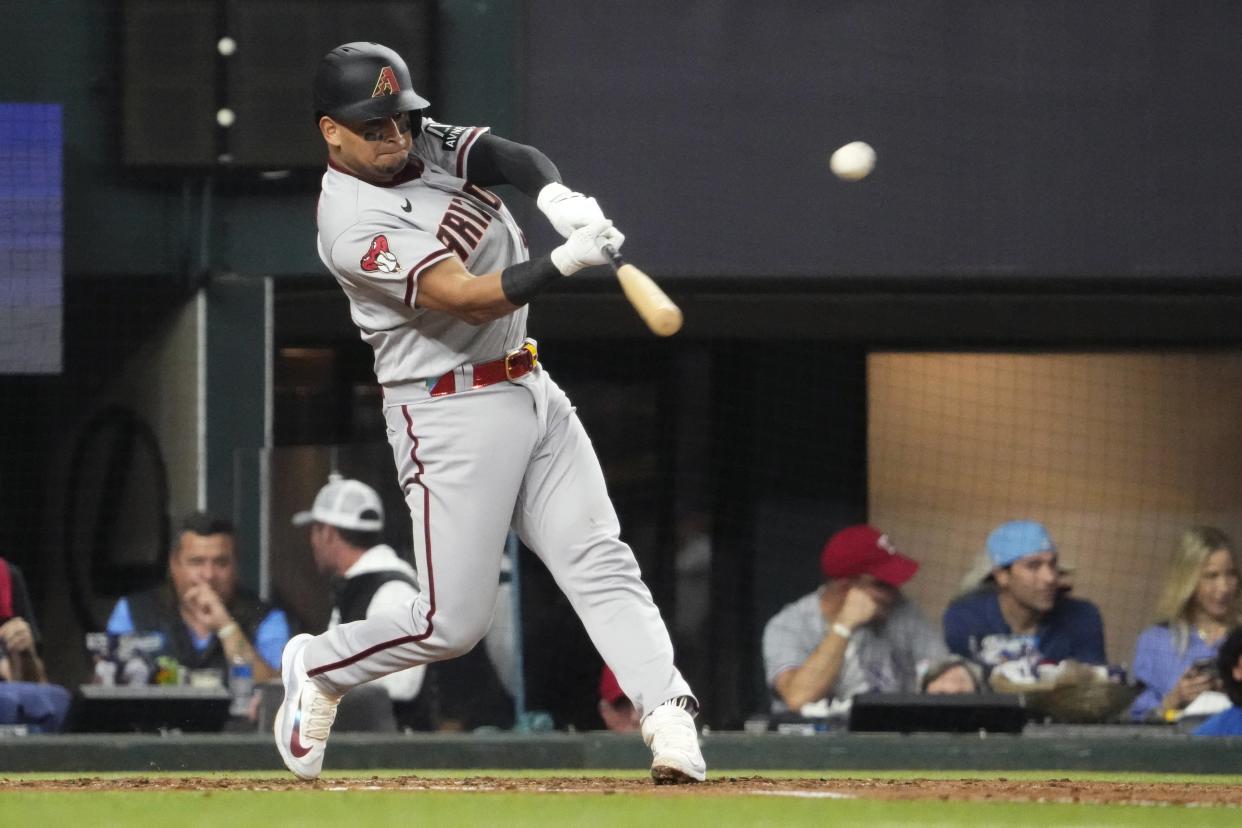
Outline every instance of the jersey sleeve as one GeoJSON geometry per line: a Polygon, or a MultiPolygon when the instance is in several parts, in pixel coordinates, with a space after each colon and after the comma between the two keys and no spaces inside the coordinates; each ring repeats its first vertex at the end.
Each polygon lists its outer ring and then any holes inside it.
{"type": "Polygon", "coordinates": [[[403,226],[394,221],[363,222],[352,225],[332,243],[331,256],[333,269],[352,283],[366,286],[372,291],[380,293],[393,303],[399,303],[408,308],[414,308],[418,277],[430,267],[454,255],[452,251],[432,233],[412,226],[403,226]]]}
{"type": "Polygon", "coordinates": [[[472,126],[455,126],[437,123],[429,118],[423,118],[421,131],[414,141],[414,153],[425,160],[430,162],[457,178],[466,179],[469,153],[481,135],[489,131],[490,127],[472,126]]]}

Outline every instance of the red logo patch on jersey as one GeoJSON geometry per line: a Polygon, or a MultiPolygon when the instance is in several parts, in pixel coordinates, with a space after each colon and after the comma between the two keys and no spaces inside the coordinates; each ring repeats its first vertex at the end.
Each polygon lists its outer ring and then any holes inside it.
{"type": "Polygon", "coordinates": [[[360,265],[363,271],[370,272],[380,271],[386,273],[397,273],[401,268],[395,255],[390,251],[388,241],[384,235],[378,235],[371,240],[368,252],[361,258],[360,265]]]}
{"type": "Polygon", "coordinates": [[[398,94],[401,90],[398,81],[393,70],[390,66],[385,66],[380,72],[372,94],[372,98],[385,95],[398,94]]]}

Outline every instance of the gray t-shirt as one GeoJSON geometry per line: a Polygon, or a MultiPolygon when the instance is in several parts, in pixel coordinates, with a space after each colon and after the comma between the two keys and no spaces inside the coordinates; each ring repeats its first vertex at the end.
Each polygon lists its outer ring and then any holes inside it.
{"type": "MultiPolygon", "coordinates": [[[[940,633],[910,600],[902,598],[893,607],[885,620],[859,627],[850,638],[843,663],[835,684],[825,699],[829,701],[847,701],[857,694],[870,691],[891,692],[911,692],[917,690],[920,676],[929,666],[947,657],[947,649],[940,633]]],[[[784,712],[789,710],[774,692],[776,678],[784,671],[801,666],[817,647],[830,629],[820,609],[820,593],[819,589],[787,605],[768,621],[763,634],[763,649],[765,676],[769,689],[773,689],[772,712],[784,712]]]]}

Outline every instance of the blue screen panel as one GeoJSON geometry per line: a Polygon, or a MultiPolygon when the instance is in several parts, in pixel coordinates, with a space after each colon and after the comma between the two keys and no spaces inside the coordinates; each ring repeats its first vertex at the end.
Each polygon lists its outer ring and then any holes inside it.
{"type": "Polygon", "coordinates": [[[62,109],[59,104],[0,104],[0,374],[35,374],[58,373],[62,370],[63,242],[62,109]]]}

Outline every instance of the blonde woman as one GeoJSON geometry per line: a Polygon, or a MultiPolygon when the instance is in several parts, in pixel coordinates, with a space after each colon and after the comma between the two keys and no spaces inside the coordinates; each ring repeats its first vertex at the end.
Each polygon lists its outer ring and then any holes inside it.
{"type": "Polygon", "coordinates": [[[1228,632],[1242,621],[1242,605],[1240,601],[1238,560],[1233,543],[1222,530],[1209,527],[1196,527],[1186,532],[1179,543],[1158,608],[1158,623],[1142,632],[1137,641],[1133,675],[1147,687],[1130,708],[1132,719],[1164,718],[1167,713],[1182,710],[1204,691],[1217,689],[1219,680],[1213,667],[1220,644],[1228,632]]]}

